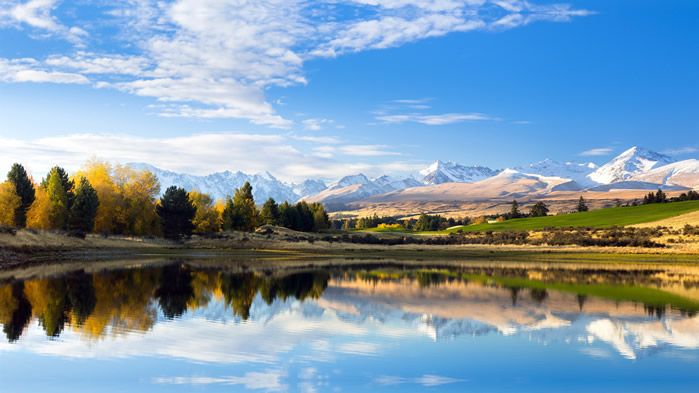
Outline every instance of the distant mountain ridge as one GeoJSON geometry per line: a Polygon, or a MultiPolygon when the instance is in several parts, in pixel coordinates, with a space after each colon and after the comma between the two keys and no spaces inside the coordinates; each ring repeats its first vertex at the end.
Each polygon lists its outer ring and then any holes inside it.
{"type": "Polygon", "coordinates": [[[661,188],[667,190],[699,189],[699,160],[691,159],[678,162],[669,156],[633,146],[602,166],[574,161],[559,162],[547,159],[528,165],[502,169],[493,169],[479,165],[467,166],[450,161],[436,161],[424,169],[404,178],[385,175],[375,178],[370,178],[363,174],[348,175],[328,185],[321,180],[309,179],[297,184],[282,182],[267,171],[252,175],[227,171],[204,176],[181,174],[140,163],[130,164],[136,168],[150,169],[160,180],[162,191],[172,185],[209,193],[215,199],[224,198],[247,181],[253,186],[253,196],[259,204],[271,197],[280,202],[286,201],[295,202],[302,199],[311,202],[334,203],[347,203],[359,201],[400,200],[444,200],[461,196],[482,197],[540,195],[560,191],[570,191],[651,190],[661,188]]]}

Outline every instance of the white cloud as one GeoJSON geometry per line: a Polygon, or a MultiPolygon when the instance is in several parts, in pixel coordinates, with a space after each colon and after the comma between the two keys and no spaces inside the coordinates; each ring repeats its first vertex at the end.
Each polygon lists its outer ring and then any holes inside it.
{"type": "Polygon", "coordinates": [[[593,149],[585,151],[579,154],[582,156],[602,156],[611,154],[613,150],[613,148],[595,148],[597,149],[593,149]]]}
{"type": "Polygon", "coordinates": [[[325,144],[337,144],[342,143],[338,137],[330,136],[301,136],[293,135],[292,138],[297,140],[316,143],[325,144]]]}
{"type": "Polygon", "coordinates": [[[386,115],[377,116],[376,119],[385,123],[389,123],[398,124],[408,122],[413,122],[428,125],[443,125],[466,121],[499,120],[496,118],[485,114],[477,113],[471,113],[467,114],[459,113],[450,113],[435,115],[429,115],[416,113],[410,114],[386,115]]]}
{"type": "Polygon", "coordinates": [[[33,60],[29,59],[8,60],[0,58],[0,82],[33,82],[40,83],[44,82],[76,84],[85,84],[89,83],[89,79],[80,74],[55,71],[46,71],[39,68],[33,60]]]}
{"type": "Polygon", "coordinates": [[[334,159],[336,154],[365,157],[374,156],[391,156],[399,154],[384,150],[387,146],[375,145],[356,145],[335,147],[331,146],[315,148],[316,154],[305,154],[290,143],[292,138],[282,135],[266,135],[231,133],[217,133],[168,138],[151,138],[123,135],[78,134],[43,138],[27,141],[0,136],[0,174],[3,169],[8,170],[13,163],[21,162],[38,177],[46,173],[53,166],[60,165],[71,171],[75,171],[87,160],[94,157],[112,162],[145,162],[161,168],[178,172],[201,175],[228,170],[256,173],[268,170],[277,177],[286,181],[301,181],[311,177],[326,180],[335,180],[341,174],[361,172],[379,173],[380,164],[370,164],[359,162],[343,163],[334,159]]]}
{"type": "Polygon", "coordinates": [[[317,118],[310,118],[312,119],[307,119],[302,121],[304,128],[308,130],[317,131],[322,129],[326,126],[334,122],[333,121],[333,120],[317,118]]]}
{"type": "MultiPolygon", "coordinates": [[[[293,123],[279,116],[265,95],[266,89],[307,83],[303,70],[304,61],[320,57],[333,57],[345,53],[393,47],[425,38],[478,29],[485,30],[511,28],[538,20],[567,21],[573,16],[589,15],[588,11],[574,9],[567,5],[536,5],[526,1],[456,0],[339,0],[348,12],[337,12],[337,1],[309,2],[301,0],[268,1],[182,0],[167,2],[152,0],[130,0],[110,5],[107,14],[118,33],[105,38],[117,41],[117,47],[129,48],[128,53],[114,54],[94,49],[73,53],[47,54],[28,69],[40,73],[23,79],[27,81],[60,81],[64,83],[86,83],[88,73],[97,87],[106,87],[172,104],[159,114],[170,117],[227,118],[247,119],[256,124],[287,128],[293,123]]],[[[0,0],[0,27],[27,25],[82,45],[87,33],[81,27],[66,27],[51,12],[61,4],[56,0],[33,0],[26,2],[0,0]]],[[[411,120],[431,124],[468,120],[475,114],[448,114],[421,117],[411,120]]],[[[323,128],[323,119],[307,119],[317,121],[303,124],[310,129],[323,128]]],[[[419,106],[413,109],[427,109],[421,100],[397,100],[419,106]]],[[[22,78],[4,77],[3,82],[16,82],[22,78]]]]}
{"type": "Polygon", "coordinates": [[[89,35],[84,29],[75,26],[73,27],[68,27],[59,23],[55,17],[50,12],[58,6],[59,0],[31,0],[26,2],[14,1],[4,1],[0,2],[0,28],[4,24],[9,24],[26,25],[56,35],[77,45],[82,46],[82,39],[89,35]]]}

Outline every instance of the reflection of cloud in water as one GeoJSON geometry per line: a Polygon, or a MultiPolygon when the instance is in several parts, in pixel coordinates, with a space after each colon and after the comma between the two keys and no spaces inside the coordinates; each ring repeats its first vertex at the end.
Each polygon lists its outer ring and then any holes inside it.
{"type": "Polygon", "coordinates": [[[466,380],[433,375],[422,375],[424,376],[413,378],[407,378],[395,376],[382,376],[374,379],[374,382],[380,385],[386,386],[402,384],[419,384],[427,387],[459,382],[463,382],[466,380]]]}
{"type": "Polygon", "coordinates": [[[288,386],[283,383],[283,378],[287,376],[287,372],[283,370],[268,370],[263,373],[257,372],[249,372],[241,377],[230,376],[222,377],[168,377],[154,378],[152,383],[159,384],[186,385],[198,386],[203,385],[243,385],[247,389],[263,389],[269,392],[282,392],[288,390],[288,386]]]}

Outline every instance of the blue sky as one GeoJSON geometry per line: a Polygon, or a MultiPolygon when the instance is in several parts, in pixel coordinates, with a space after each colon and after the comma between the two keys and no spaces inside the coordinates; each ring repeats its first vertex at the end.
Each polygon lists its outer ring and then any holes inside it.
{"type": "Polygon", "coordinates": [[[0,0],[0,172],[18,160],[38,174],[59,163],[72,171],[92,155],[119,162],[145,161],[166,169],[201,174],[224,170],[269,171],[283,180],[294,181],[310,177],[329,180],[360,171],[370,175],[410,173],[437,159],[501,168],[547,159],[603,162],[634,145],[672,154],[678,159],[696,158],[699,147],[699,4],[695,1],[596,1],[442,0],[228,1],[224,0],[116,1],[0,0]]]}

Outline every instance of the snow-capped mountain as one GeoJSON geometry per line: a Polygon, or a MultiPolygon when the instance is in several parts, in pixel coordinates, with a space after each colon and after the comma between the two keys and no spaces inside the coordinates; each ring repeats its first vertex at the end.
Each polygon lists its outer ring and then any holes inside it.
{"type": "Polygon", "coordinates": [[[574,181],[582,187],[596,185],[588,176],[600,167],[593,163],[580,163],[575,161],[559,162],[548,158],[542,161],[525,166],[511,168],[524,174],[537,175],[548,177],[559,177],[565,179],[569,179],[574,181]]]}
{"type": "Polygon", "coordinates": [[[327,188],[326,183],[321,180],[315,180],[309,179],[297,184],[293,184],[293,191],[298,195],[303,196],[312,196],[317,194],[321,192],[327,188]]]}
{"type": "Polygon", "coordinates": [[[253,196],[258,203],[262,203],[271,197],[280,202],[286,201],[295,202],[302,196],[294,191],[294,186],[282,182],[266,171],[253,175],[249,175],[239,171],[234,173],[229,171],[221,172],[205,176],[182,174],[160,169],[151,165],[142,163],[132,163],[131,166],[136,169],[147,169],[156,175],[160,182],[162,193],[170,186],[176,185],[189,191],[196,189],[201,192],[207,193],[215,200],[222,199],[229,195],[233,196],[236,188],[243,186],[248,181],[253,188],[253,196]]]}
{"type": "Polygon", "coordinates": [[[499,171],[477,165],[471,166],[466,166],[450,161],[445,162],[438,160],[425,169],[414,175],[414,178],[424,184],[431,185],[453,182],[464,183],[470,183],[485,179],[497,175],[499,171]]]}
{"type": "Polygon", "coordinates": [[[370,179],[361,173],[356,175],[345,176],[337,182],[329,185],[327,189],[313,196],[303,198],[310,202],[339,203],[346,203],[361,200],[376,195],[407,188],[425,186],[413,178],[398,179],[385,175],[375,179],[370,179]]]}
{"type": "Polygon", "coordinates": [[[690,188],[699,189],[699,160],[695,159],[689,159],[658,167],[634,176],[632,180],[642,181],[670,186],[682,186],[690,188]]]}
{"type": "Polygon", "coordinates": [[[668,156],[645,149],[637,147],[633,147],[618,156],[608,163],[602,166],[589,175],[588,178],[597,183],[606,184],[621,182],[641,173],[675,162],[675,160],[668,156]]]}

